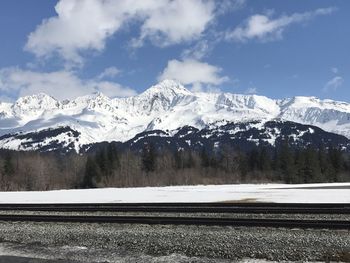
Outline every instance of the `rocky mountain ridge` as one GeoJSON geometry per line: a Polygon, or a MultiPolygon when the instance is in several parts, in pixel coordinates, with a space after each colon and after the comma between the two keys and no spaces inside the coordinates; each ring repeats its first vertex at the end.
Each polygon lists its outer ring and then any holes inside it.
{"type": "Polygon", "coordinates": [[[64,129],[68,126],[72,133],[66,132],[39,143],[44,144],[50,141],[56,141],[63,145],[74,143],[74,150],[78,152],[86,145],[104,142],[127,142],[139,134],[155,130],[160,130],[172,135],[184,127],[189,126],[199,130],[208,129],[213,130],[227,123],[250,123],[255,122],[263,124],[269,122],[291,122],[319,127],[323,130],[350,138],[350,103],[329,100],[322,100],[315,97],[296,97],[278,100],[258,95],[244,95],[228,93],[206,93],[191,92],[177,82],[170,80],[166,80],[135,96],[126,98],[109,98],[100,93],[84,96],[68,101],[59,101],[44,93],[20,98],[15,103],[0,103],[0,147],[17,150],[22,149],[30,150],[30,147],[22,147],[23,144],[30,145],[30,139],[25,139],[26,135],[48,130],[64,129]],[[17,139],[20,134],[22,139],[17,139]]]}

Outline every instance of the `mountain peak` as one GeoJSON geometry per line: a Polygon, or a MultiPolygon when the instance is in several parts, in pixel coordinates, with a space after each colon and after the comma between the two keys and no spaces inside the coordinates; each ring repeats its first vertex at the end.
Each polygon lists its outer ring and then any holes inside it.
{"type": "Polygon", "coordinates": [[[77,107],[81,109],[88,109],[105,108],[109,108],[110,106],[111,99],[102,93],[100,92],[93,92],[91,94],[79,97],[67,103],[68,107],[77,107]]]}
{"type": "Polygon", "coordinates": [[[31,101],[45,101],[43,100],[58,101],[55,98],[45,93],[41,92],[36,94],[24,96],[19,98],[16,102],[22,102],[27,103],[31,101]]]}
{"type": "Polygon", "coordinates": [[[38,93],[38,94],[21,97],[15,102],[15,106],[25,108],[53,108],[57,107],[59,103],[56,99],[51,96],[46,94],[47,93],[38,93]]]}
{"type": "Polygon", "coordinates": [[[19,117],[25,122],[36,118],[44,112],[54,110],[59,108],[61,103],[54,98],[44,93],[38,93],[38,94],[26,96],[19,98],[11,107],[14,115],[19,117]]]}
{"type": "Polygon", "coordinates": [[[101,92],[97,91],[95,92],[93,92],[90,96],[91,99],[100,100],[110,100],[110,98],[101,92]]]}
{"type": "Polygon", "coordinates": [[[152,86],[143,93],[150,93],[154,94],[154,93],[166,95],[176,96],[177,95],[192,95],[192,93],[181,84],[180,83],[170,79],[167,79],[163,80],[157,84],[152,86]]]}
{"type": "Polygon", "coordinates": [[[166,111],[175,106],[179,103],[189,98],[192,98],[193,94],[182,85],[174,80],[164,80],[159,83],[149,88],[142,93],[132,98],[134,104],[137,104],[146,114],[150,114],[152,112],[162,112],[166,111]]]}
{"type": "Polygon", "coordinates": [[[350,138],[350,104],[348,103],[317,99],[313,97],[298,97],[281,100],[271,99],[263,96],[226,93],[219,94],[209,93],[192,93],[179,83],[172,80],[164,80],[138,95],[127,98],[117,98],[111,99],[99,92],[77,98],[70,101],[61,102],[43,93],[19,98],[16,103],[0,105],[0,134],[8,134],[20,130],[24,132],[32,132],[43,129],[68,126],[81,133],[84,144],[106,141],[125,141],[131,139],[137,134],[150,129],[172,131],[185,126],[191,126],[200,129],[218,121],[232,122],[236,123],[256,120],[265,121],[278,119],[316,126],[328,131],[344,135],[350,138]]]}

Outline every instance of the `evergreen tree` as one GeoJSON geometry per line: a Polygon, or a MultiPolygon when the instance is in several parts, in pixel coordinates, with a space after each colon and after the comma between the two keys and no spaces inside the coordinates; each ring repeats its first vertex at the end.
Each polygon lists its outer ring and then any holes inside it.
{"type": "Polygon", "coordinates": [[[293,183],[306,183],[305,166],[306,161],[305,150],[299,150],[296,150],[295,157],[295,161],[296,175],[293,179],[293,183]]]}
{"type": "Polygon", "coordinates": [[[279,152],[277,147],[275,147],[273,155],[272,163],[272,167],[273,171],[275,171],[273,180],[276,181],[282,180],[281,179],[281,173],[280,168],[281,164],[280,163],[279,152]]]}
{"type": "Polygon", "coordinates": [[[184,159],[183,161],[184,157],[182,151],[175,150],[173,154],[175,164],[175,168],[176,170],[183,169],[184,167],[184,159]]]}
{"type": "Polygon", "coordinates": [[[291,150],[287,141],[283,141],[281,148],[278,155],[279,163],[279,170],[283,176],[283,178],[286,183],[292,183],[294,180],[294,176],[295,178],[296,171],[294,163],[294,159],[293,154],[291,150]]]}
{"type": "Polygon", "coordinates": [[[6,152],[3,167],[3,171],[4,175],[8,177],[12,177],[14,175],[15,171],[15,169],[12,161],[12,157],[10,152],[6,152]]]}
{"type": "Polygon", "coordinates": [[[229,172],[231,170],[231,166],[230,168],[232,157],[233,151],[231,147],[225,144],[226,145],[223,145],[221,150],[222,158],[222,163],[221,165],[223,169],[227,172],[229,172]]]}
{"type": "Polygon", "coordinates": [[[186,155],[184,166],[186,168],[193,168],[195,166],[195,162],[192,151],[188,151],[186,155]]]}
{"type": "Polygon", "coordinates": [[[259,170],[264,172],[269,171],[272,169],[272,161],[270,155],[265,147],[264,147],[260,149],[259,154],[259,164],[258,166],[259,170]]]}
{"type": "Polygon", "coordinates": [[[335,177],[331,178],[332,181],[337,181],[337,176],[340,172],[344,170],[344,166],[345,162],[343,158],[341,150],[333,148],[330,148],[329,151],[329,158],[335,172],[333,176],[335,177]]]}
{"type": "Polygon", "coordinates": [[[110,167],[111,170],[115,170],[120,168],[120,160],[118,151],[115,145],[111,143],[110,143],[107,148],[107,157],[109,161],[110,167]]]}
{"type": "Polygon", "coordinates": [[[82,188],[96,188],[99,181],[100,181],[101,177],[101,171],[99,167],[95,161],[91,156],[88,156],[86,163],[85,172],[82,184],[82,188]]]}
{"type": "Polygon", "coordinates": [[[319,179],[321,172],[320,165],[317,152],[314,148],[310,147],[308,147],[305,151],[305,161],[304,170],[305,182],[308,183],[314,182],[318,182],[321,180],[319,179]]]}
{"type": "Polygon", "coordinates": [[[321,182],[331,182],[335,176],[335,171],[333,167],[329,157],[329,153],[323,148],[325,147],[320,147],[320,149],[318,151],[318,156],[320,167],[320,172],[321,174],[319,180],[321,182]]]}
{"type": "Polygon", "coordinates": [[[248,164],[249,170],[254,171],[258,169],[259,165],[259,154],[257,150],[255,149],[253,149],[248,155],[248,164]]]}
{"type": "Polygon", "coordinates": [[[155,171],[156,165],[156,152],[153,144],[151,143],[149,144],[145,144],[145,145],[142,152],[142,170],[146,172],[147,173],[155,171]]]}
{"type": "Polygon", "coordinates": [[[248,164],[247,155],[240,152],[238,154],[238,166],[242,181],[245,181],[248,173],[248,164]]]}
{"type": "Polygon", "coordinates": [[[101,175],[106,176],[108,175],[111,164],[110,163],[107,155],[107,151],[106,148],[103,148],[96,153],[95,157],[95,161],[99,168],[101,173],[101,175]]]}
{"type": "Polygon", "coordinates": [[[205,168],[210,167],[210,161],[211,161],[207,151],[204,146],[203,148],[200,155],[201,162],[201,166],[205,168]]]}
{"type": "Polygon", "coordinates": [[[119,169],[120,165],[120,162],[118,153],[116,147],[112,144],[108,144],[108,146],[103,148],[96,153],[95,157],[95,161],[97,165],[98,166],[102,176],[106,176],[107,177],[112,176],[115,170],[119,169]]]}
{"type": "Polygon", "coordinates": [[[222,156],[221,152],[217,151],[218,152],[215,152],[211,155],[210,160],[210,167],[217,168],[221,167],[220,166],[220,162],[221,163],[223,159],[223,154],[222,156]]]}

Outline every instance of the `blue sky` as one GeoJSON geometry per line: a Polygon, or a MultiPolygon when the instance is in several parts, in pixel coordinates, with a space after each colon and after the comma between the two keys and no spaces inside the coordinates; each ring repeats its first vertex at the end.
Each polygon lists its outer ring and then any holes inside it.
{"type": "Polygon", "coordinates": [[[130,96],[141,92],[164,78],[176,79],[190,89],[205,91],[222,91],[236,93],[254,93],[275,98],[282,98],[300,95],[334,99],[350,102],[350,26],[350,0],[307,0],[303,1],[287,0],[241,0],[221,1],[199,0],[62,0],[1,0],[0,8],[0,100],[13,101],[19,96],[45,92],[59,99],[71,98],[97,91],[102,92],[109,96],[130,96]]]}

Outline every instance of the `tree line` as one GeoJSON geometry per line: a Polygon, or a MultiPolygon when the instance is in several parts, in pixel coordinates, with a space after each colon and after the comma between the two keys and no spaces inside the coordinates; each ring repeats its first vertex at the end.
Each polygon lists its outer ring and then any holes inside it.
{"type": "Polygon", "coordinates": [[[284,183],[305,183],[350,181],[350,155],[338,149],[317,149],[310,147],[299,149],[290,148],[288,143],[284,143],[276,149],[260,148],[247,152],[227,146],[223,146],[218,149],[203,149],[199,151],[182,151],[158,150],[151,144],[146,144],[140,152],[127,151],[119,151],[114,144],[110,144],[93,153],[81,155],[77,154],[61,155],[53,153],[23,152],[1,150],[0,155],[0,191],[69,189],[106,187],[126,187],[180,185],[210,184],[251,183],[265,183],[269,182],[284,183]]]}

